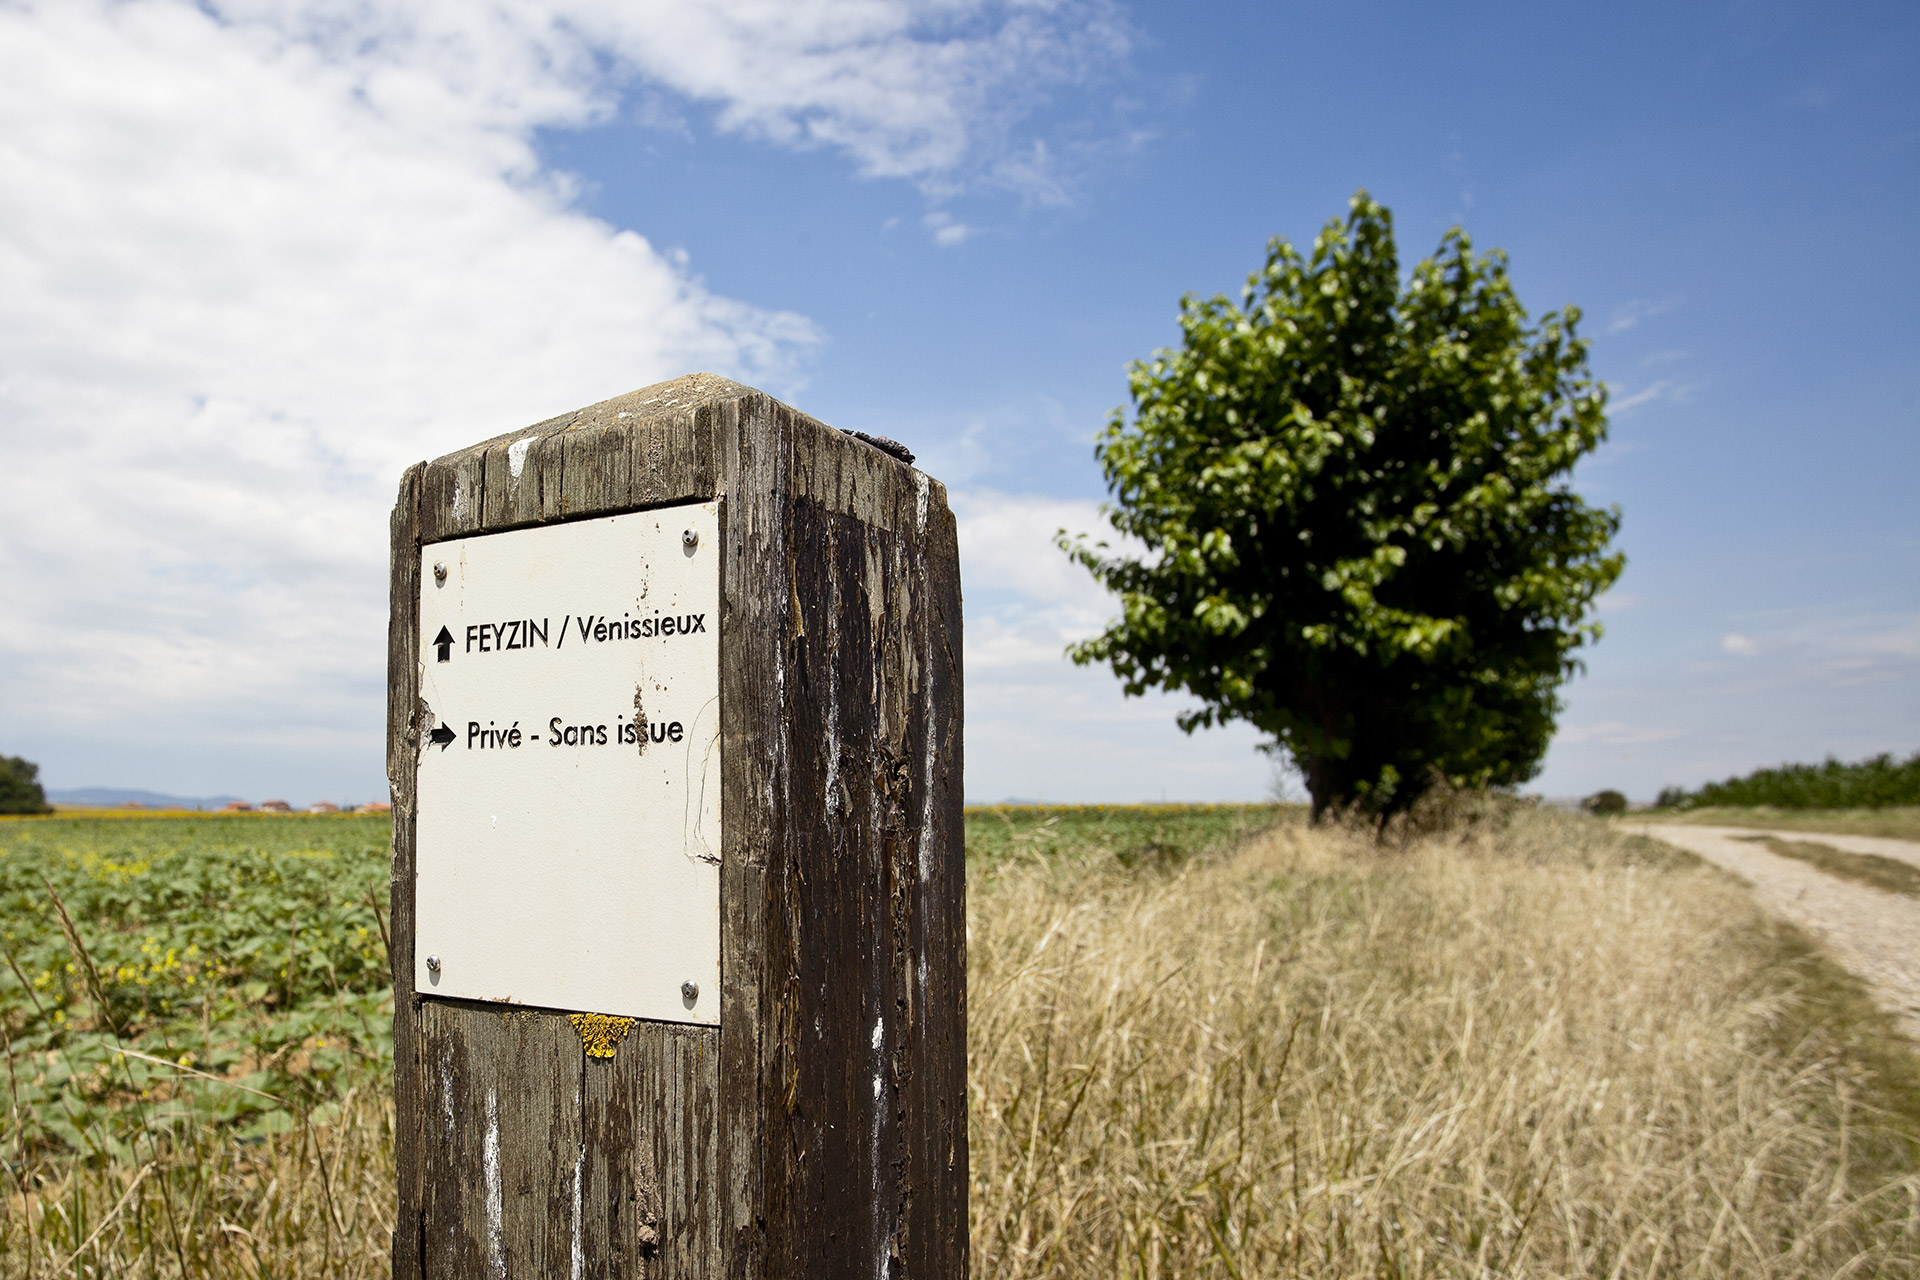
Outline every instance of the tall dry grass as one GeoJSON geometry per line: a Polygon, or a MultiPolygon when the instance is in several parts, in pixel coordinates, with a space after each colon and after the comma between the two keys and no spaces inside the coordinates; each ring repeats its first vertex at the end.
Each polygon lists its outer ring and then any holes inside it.
{"type": "Polygon", "coordinates": [[[1898,1049],[1880,1079],[1868,1068],[1886,1032],[1852,986],[1757,915],[1741,887],[1702,867],[1666,862],[1586,819],[1528,814],[1387,848],[1353,835],[1284,827],[1235,852],[1148,876],[1104,858],[1008,862],[971,885],[973,1268],[985,1277],[1910,1276],[1920,1274],[1920,1198],[1910,1116],[1889,1116],[1871,1104],[1903,1086],[1898,1049]]]}
{"type": "MultiPolygon", "coordinates": [[[[25,1157],[7,1162],[12,1184],[0,1214],[0,1274],[10,1277],[287,1277],[367,1280],[388,1275],[394,1215],[393,1114],[386,1080],[367,1080],[329,1108],[327,1124],[301,1123],[282,1136],[245,1143],[216,1125],[168,1124],[157,1113],[153,1126],[115,1157],[52,1162],[25,1157]]],[[[149,1099],[156,1113],[166,1110],[166,1099],[149,1099]]],[[[209,1080],[181,1087],[220,1087],[209,1080]]]]}

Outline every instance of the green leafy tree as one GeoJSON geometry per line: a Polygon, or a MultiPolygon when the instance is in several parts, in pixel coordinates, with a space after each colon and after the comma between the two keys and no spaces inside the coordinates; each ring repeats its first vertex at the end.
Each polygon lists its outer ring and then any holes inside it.
{"type": "Polygon", "coordinates": [[[1531,325],[1511,286],[1503,253],[1476,254],[1458,227],[1402,282],[1388,211],[1361,192],[1316,240],[1309,260],[1277,238],[1237,306],[1224,297],[1182,299],[1183,346],[1130,366],[1133,420],[1117,409],[1095,448],[1111,493],[1107,517],[1144,552],[1060,536],[1062,547],[1119,597],[1124,611],[1102,634],[1069,650],[1076,662],[1109,664],[1132,696],[1154,687],[1194,694],[1204,705],[1179,719],[1184,730],[1240,719],[1257,727],[1301,768],[1316,811],[1352,804],[1381,817],[1407,806],[1438,778],[1462,787],[1512,786],[1536,774],[1559,710],[1557,687],[1581,666],[1575,651],[1600,635],[1591,608],[1625,563],[1610,547],[1620,514],[1590,506],[1568,488],[1573,465],[1606,438],[1605,389],[1590,378],[1574,307],[1531,325]]]}
{"type": "Polygon", "coordinates": [[[1626,813],[1629,807],[1629,801],[1623,793],[1614,789],[1605,789],[1586,797],[1581,803],[1583,808],[1589,813],[1600,816],[1615,816],[1626,813]]]}
{"type": "Polygon", "coordinates": [[[1855,763],[1843,763],[1830,756],[1822,765],[1785,764],[1721,782],[1709,782],[1692,794],[1674,786],[1662,790],[1658,803],[1661,807],[1740,806],[1765,806],[1799,809],[1822,808],[1867,808],[1920,805],[1920,751],[1902,762],[1887,752],[1855,763]]]}
{"type": "Polygon", "coordinates": [[[39,765],[19,757],[0,757],[0,814],[39,814],[51,812],[38,779],[39,765]]]}

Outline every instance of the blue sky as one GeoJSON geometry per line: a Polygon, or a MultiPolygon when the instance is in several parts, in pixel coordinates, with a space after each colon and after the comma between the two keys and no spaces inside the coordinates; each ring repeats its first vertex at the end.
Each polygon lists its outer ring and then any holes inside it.
{"type": "Polygon", "coordinates": [[[968,792],[974,799],[1256,799],[1274,780],[1244,729],[1180,736],[1168,699],[1121,700],[1111,676],[1066,665],[1060,647],[1101,623],[1110,605],[1047,545],[1054,527],[1092,528],[1102,493],[1090,439],[1125,394],[1125,363],[1173,341],[1180,294],[1236,292],[1274,234],[1303,244],[1363,186],[1393,209],[1405,262],[1427,253],[1451,224],[1510,253],[1519,296],[1536,313],[1577,304],[1613,400],[1613,440],[1578,475],[1591,499],[1623,506],[1628,563],[1537,787],[1554,795],[1618,786],[1637,796],[1774,762],[1920,748],[1920,114],[1920,16],[1902,6],[1174,5],[873,0],[305,4],[71,1],[0,8],[0,439],[13,463],[0,474],[0,749],[42,761],[48,783],[362,800],[381,792],[385,508],[404,464],[678,372],[707,367],[758,385],[835,424],[899,437],[950,487],[961,522],[968,619],[968,792]]]}

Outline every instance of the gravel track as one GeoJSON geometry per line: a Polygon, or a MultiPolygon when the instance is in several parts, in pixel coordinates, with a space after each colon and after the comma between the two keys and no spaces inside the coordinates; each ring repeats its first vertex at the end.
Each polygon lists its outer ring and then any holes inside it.
{"type": "Polygon", "coordinates": [[[1880,1005],[1895,1016],[1908,1037],[1920,1042],[1920,899],[1836,879],[1798,860],[1778,856],[1747,837],[1770,835],[1787,840],[1821,843],[1846,851],[1894,857],[1920,866],[1920,843],[1876,837],[1672,824],[1636,823],[1625,828],[1691,851],[1751,883],[1757,900],[1770,912],[1803,928],[1820,940],[1836,958],[1867,982],[1880,1005]]]}

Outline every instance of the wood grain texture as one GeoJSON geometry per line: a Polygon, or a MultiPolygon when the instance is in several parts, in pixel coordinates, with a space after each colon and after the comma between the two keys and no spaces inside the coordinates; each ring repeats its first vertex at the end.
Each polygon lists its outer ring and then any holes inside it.
{"type": "Polygon", "coordinates": [[[390,769],[395,774],[396,1074],[402,1167],[394,1275],[721,1276],[758,1280],[840,1277],[960,1277],[966,1273],[965,959],[960,586],[954,521],[937,481],[754,390],[708,375],[690,375],[486,441],[411,471],[395,514],[390,769]],[[413,997],[412,982],[412,776],[418,740],[418,546],[444,539],[716,497],[720,500],[722,717],[721,1027],[639,1023],[610,1061],[588,1060],[560,1015],[413,997]],[[490,1176],[487,1134],[499,1145],[490,1176]]]}
{"type": "Polygon", "coordinates": [[[586,1170],[586,1276],[593,1277],[652,1275],[707,1278],[720,1275],[719,1212],[714,1195],[718,1169],[718,1029],[641,1022],[611,1060],[588,1062],[584,1098],[586,1170]]]}
{"type": "MultiPolygon", "coordinates": [[[[394,1041],[396,1098],[418,1098],[416,998],[413,990],[414,886],[416,863],[416,777],[420,724],[418,615],[420,522],[426,468],[424,462],[409,469],[402,478],[391,522],[387,775],[390,783],[392,836],[390,879],[390,967],[395,1010],[394,1041]]],[[[393,1246],[394,1276],[419,1274],[420,1147],[416,1113],[401,1107],[396,1128],[397,1214],[393,1246]]]]}
{"type": "Polygon", "coordinates": [[[586,1060],[579,1037],[563,1015],[432,999],[422,1002],[419,1042],[426,1108],[422,1118],[421,1273],[448,1276],[570,1276],[583,1222],[575,1198],[581,1184],[582,1094],[586,1060]]]}

